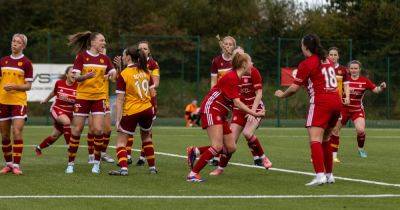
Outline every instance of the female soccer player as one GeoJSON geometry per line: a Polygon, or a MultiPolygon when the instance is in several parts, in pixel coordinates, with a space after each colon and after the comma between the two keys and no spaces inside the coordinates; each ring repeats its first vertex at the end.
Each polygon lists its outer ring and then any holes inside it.
{"type": "MultiPolygon", "coordinates": [[[[150,72],[154,85],[155,91],[159,87],[160,79],[160,75],[159,66],[156,60],[151,56],[150,45],[148,41],[140,41],[138,44],[138,49],[143,51],[147,58],[147,67],[150,72]]],[[[141,151],[141,152],[138,160],[136,164],[138,166],[142,166],[145,164],[145,160],[146,160],[143,146],[142,144],[141,151]]],[[[128,163],[132,163],[131,154],[131,149],[133,142],[133,136],[128,139],[128,143],[127,147],[130,149],[127,149],[128,153],[128,163]]],[[[158,109],[156,96],[154,94],[151,99],[152,104],[155,112],[154,119],[155,120],[158,109]]]]}
{"type": "Polygon", "coordinates": [[[100,173],[100,162],[103,137],[104,119],[105,110],[104,101],[106,98],[106,93],[104,89],[106,78],[115,78],[116,72],[110,59],[106,55],[101,54],[104,50],[106,43],[104,36],[100,33],[87,31],[85,32],[80,32],[73,35],[69,36],[69,45],[74,47],[75,52],[79,52],[74,62],[74,71],[82,75],[75,78],[78,82],[75,107],[74,107],[71,136],[69,144],[69,155],[68,165],[66,169],[66,173],[74,173],[74,160],[79,146],[80,136],[84,127],[86,118],[91,114],[93,119],[93,126],[95,150],[94,152],[95,160],[91,172],[96,174],[100,173]]]}
{"type": "Polygon", "coordinates": [[[149,168],[150,173],[156,174],[157,170],[155,164],[154,147],[152,141],[151,131],[154,114],[154,110],[151,101],[151,95],[155,94],[154,86],[150,72],[147,68],[147,58],[144,52],[135,47],[131,47],[123,52],[123,59],[127,66],[120,74],[117,81],[116,124],[118,133],[117,142],[117,147],[116,151],[120,168],[120,170],[112,171],[109,172],[110,175],[128,175],[128,169],[126,145],[130,134],[133,136],[138,123],[140,127],[142,143],[149,168]]]}
{"type": "Polygon", "coordinates": [[[333,135],[336,135],[338,139],[341,127],[346,124],[349,119],[353,121],[357,134],[358,152],[361,158],[366,158],[367,154],[364,148],[365,138],[365,113],[362,101],[366,91],[369,90],[377,94],[381,93],[386,87],[386,83],[382,82],[379,86],[377,86],[367,78],[363,76],[360,76],[361,68],[362,66],[360,61],[354,60],[349,63],[349,67],[350,77],[347,82],[350,90],[350,104],[342,106],[341,114],[342,118],[341,120],[332,131],[333,135]]]}
{"type": "Polygon", "coordinates": [[[285,98],[294,94],[303,86],[307,87],[310,98],[310,103],[306,125],[308,131],[310,143],[312,160],[316,176],[312,181],[305,185],[310,186],[320,185],[326,183],[334,183],[334,177],[332,173],[333,166],[332,157],[332,151],[328,141],[328,138],[332,128],[335,126],[340,116],[340,108],[342,103],[337,90],[337,82],[333,62],[326,58],[325,52],[320,43],[319,37],[313,34],[309,34],[302,38],[301,47],[303,53],[306,59],[299,64],[297,75],[292,85],[285,91],[277,90],[274,95],[280,98],[285,98]]]}
{"type": "Polygon", "coordinates": [[[213,58],[211,68],[211,88],[215,85],[220,78],[232,68],[232,57],[233,51],[236,47],[236,41],[233,37],[229,36],[225,36],[220,42],[220,46],[223,53],[213,58]]]}
{"type": "Polygon", "coordinates": [[[70,125],[73,117],[73,109],[75,101],[77,84],[75,81],[75,75],[72,70],[73,70],[72,66],[68,66],[62,78],[56,82],[54,89],[47,98],[41,101],[41,105],[46,103],[55,96],[57,96],[51,107],[50,112],[53,119],[53,123],[54,127],[51,135],[44,139],[40,144],[35,147],[35,151],[37,156],[42,156],[42,149],[49,147],[51,145],[63,134],[65,139],[66,144],[69,144],[69,140],[71,135],[71,129],[70,125]]]}
{"type": "MultiPolygon", "coordinates": [[[[343,97],[343,103],[346,105],[350,103],[350,94],[348,85],[347,81],[349,76],[348,71],[346,67],[339,64],[339,49],[336,47],[331,47],[328,51],[328,58],[332,60],[334,63],[335,72],[338,85],[338,89],[340,97],[344,96],[343,97]]],[[[332,133],[329,140],[333,153],[333,161],[337,163],[341,163],[337,156],[337,154],[339,146],[339,136],[335,134],[332,133]]],[[[339,125],[340,121],[338,121],[339,125]]]]}
{"type": "Polygon", "coordinates": [[[202,182],[199,172],[207,163],[210,159],[220,153],[229,154],[233,153],[236,149],[236,145],[234,137],[229,127],[229,124],[226,118],[234,105],[245,112],[256,117],[264,117],[265,111],[256,112],[248,108],[244,103],[240,101],[240,91],[239,87],[241,78],[244,74],[249,73],[252,67],[252,62],[250,56],[244,52],[243,54],[237,53],[232,60],[233,70],[228,72],[225,76],[221,78],[213,88],[208,92],[207,96],[203,99],[200,112],[201,113],[202,127],[207,130],[208,135],[211,141],[211,146],[206,149],[201,155],[199,159],[194,166],[195,157],[188,155],[188,162],[192,169],[189,173],[186,180],[192,182],[202,182]]]}
{"type": "Polygon", "coordinates": [[[27,96],[26,91],[30,91],[33,78],[33,70],[31,61],[23,54],[23,50],[27,47],[27,37],[23,34],[14,34],[11,43],[11,55],[1,58],[0,63],[0,126],[2,138],[2,147],[4,158],[6,162],[6,166],[0,171],[0,173],[5,174],[11,172],[16,175],[22,174],[22,170],[20,168],[20,164],[23,148],[22,132],[27,116],[27,96]],[[13,143],[11,143],[10,133],[12,127],[13,139],[13,143]]]}

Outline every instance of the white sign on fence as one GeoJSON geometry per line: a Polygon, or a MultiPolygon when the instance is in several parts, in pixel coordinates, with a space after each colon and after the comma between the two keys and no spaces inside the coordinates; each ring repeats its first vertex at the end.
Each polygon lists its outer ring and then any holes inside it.
{"type": "Polygon", "coordinates": [[[32,102],[35,101],[37,102],[42,100],[46,98],[53,89],[56,81],[60,78],[61,75],[63,75],[66,69],[71,64],[33,64],[33,80],[32,87],[30,91],[28,91],[28,101],[32,102]]]}

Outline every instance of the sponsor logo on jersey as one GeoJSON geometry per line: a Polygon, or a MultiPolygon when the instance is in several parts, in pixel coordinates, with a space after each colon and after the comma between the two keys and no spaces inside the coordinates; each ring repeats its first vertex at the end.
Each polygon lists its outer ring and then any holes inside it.
{"type": "Polygon", "coordinates": [[[18,64],[17,65],[21,67],[23,64],[23,62],[18,62],[18,64]]]}
{"type": "Polygon", "coordinates": [[[102,63],[104,63],[104,59],[101,58],[100,61],[100,63],[104,64],[102,63]]]}

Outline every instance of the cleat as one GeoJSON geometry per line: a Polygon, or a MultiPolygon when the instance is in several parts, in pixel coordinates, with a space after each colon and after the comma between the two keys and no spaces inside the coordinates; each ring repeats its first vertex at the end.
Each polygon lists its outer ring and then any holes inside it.
{"type": "Polygon", "coordinates": [[[92,171],[93,174],[100,174],[100,163],[98,162],[96,163],[94,163],[91,171],[92,171]]]}
{"type": "Polygon", "coordinates": [[[304,185],[307,186],[317,186],[322,185],[326,183],[327,183],[327,177],[325,176],[321,176],[323,177],[316,177],[310,182],[304,185]]]}
{"type": "Polygon", "coordinates": [[[262,158],[262,166],[264,166],[267,170],[272,167],[272,163],[269,159],[269,158],[265,156],[266,157],[262,158]]]}
{"type": "Polygon", "coordinates": [[[219,167],[217,168],[211,172],[208,174],[212,176],[217,176],[221,175],[224,171],[224,169],[219,167]]]}
{"type": "Polygon", "coordinates": [[[210,162],[209,165],[214,166],[218,166],[219,165],[219,161],[217,159],[213,158],[210,162]]]}
{"type": "Polygon", "coordinates": [[[340,159],[336,158],[334,158],[333,161],[335,163],[341,163],[340,159]]]}
{"type": "Polygon", "coordinates": [[[367,158],[367,154],[365,150],[362,148],[360,149],[359,147],[358,152],[361,158],[367,158]]]}
{"type": "Polygon", "coordinates": [[[327,182],[325,183],[331,184],[335,183],[335,179],[333,175],[328,175],[330,176],[326,176],[327,180],[327,182]]]}
{"type": "Polygon", "coordinates": [[[130,156],[127,160],[128,165],[131,165],[133,162],[132,158],[130,156]]]}
{"type": "Polygon", "coordinates": [[[254,159],[254,165],[259,166],[263,166],[262,163],[262,159],[260,158],[256,158],[258,159],[254,159]]]}
{"type": "Polygon", "coordinates": [[[150,175],[151,174],[157,174],[158,172],[159,171],[155,168],[149,168],[150,175]]]}
{"type": "Polygon", "coordinates": [[[115,161],[111,156],[106,153],[102,153],[101,156],[101,160],[108,163],[114,163],[115,161]]]}
{"type": "Polygon", "coordinates": [[[68,165],[65,171],[66,174],[70,174],[74,173],[74,165],[68,165]]]}
{"type": "Polygon", "coordinates": [[[13,167],[12,169],[12,173],[16,175],[22,175],[23,174],[21,169],[18,167],[13,167]]]}
{"type": "Polygon", "coordinates": [[[137,162],[136,165],[137,166],[144,166],[145,162],[142,158],[143,157],[140,157],[137,162]]]}
{"type": "Polygon", "coordinates": [[[95,158],[93,154],[89,154],[88,159],[88,164],[94,164],[95,162],[95,158]]]}
{"type": "Polygon", "coordinates": [[[13,168],[14,167],[10,165],[6,165],[0,172],[2,174],[6,174],[10,172],[12,172],[13,168]]]}
{"type": "Polygon", "coordinates": [[[190,176],[188,175],[186,179],[186,181],[191,182],[204,182],[205,180],[201,178],[199,174],[195,174],[194,176],[190,176]]]}
{"type": "Polygon", "coordinates": [[[107,174],[114,176],[127,176],[128,174],[128,170],[126,169],[118,169],[120,170],[115,170],[109,171],[109,173],[107,174]]]}
{"type": "Polygon", "coordinates": [[[38,145],[35,147],[35,152],[37,157],[38,155],[38,157],[42,155],[42,153],[41,149],[38,145]]]}
{"type": "Polygon", "coordinates": [[[195,147],[190,146],[192,147],[187,147],[186,152],[187,150],[187,163],[190,169],[193,169],[194,163],[196,159],[195,147]]]}

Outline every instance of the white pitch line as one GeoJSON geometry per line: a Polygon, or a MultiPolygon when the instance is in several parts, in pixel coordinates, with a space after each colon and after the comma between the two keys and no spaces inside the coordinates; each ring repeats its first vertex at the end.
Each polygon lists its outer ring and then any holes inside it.
{"type": "MultiPolygon", "coordinates": [[[[383,186],[396,187],[400,188],[400,184],[396,184],[377,181],[359,179],[336,176],[335,177],[336,180],[342,180],[361,183],[377,185],[383,186]]],[[[304,175],[311,176],[315,176],[315,173],[300,171],[287,169],[275,168],[270,168],[269,170],[273,171],[277,171],[287,173],[304,175]]],[[[250,168],[255,168],[265,170],[265,168],[264,167],[247,164],[233,162],[229,162],[230,165],[232,165],[250,168]]],[[[155,152],[155,154],[167,156],[172,157],[176,157],[185,159],[188,157],[181,155],[176,154],[161,152],[155,152]]],[[[64,145],[54,145],[51,147],[67,147],[64,145]]],[[[132,150],[140,152],[142,150],[134,149],[132,150]]],[[[87,147],[86,145],[82,145],[79,147],[87,147]]],[[[108,146],[111,148],[117,148],[114,146],[108,146]]],[[[36,145],[25,145],[31,147],[36,145]]]]}
{"type": "Polygon", "coordinates": [[[62,199],[66,198],[79,199],[83,198],[85,199],[89,198],[98,199],[291,199],[314,198],[395,198],[400,197],[400,194],[368,194],[366,195],[228,195],[224,196],[220,195],[202,195],[196,196],[174,195],[27,195],[5,196],[0,196],[0,199],[62,199]]]}

